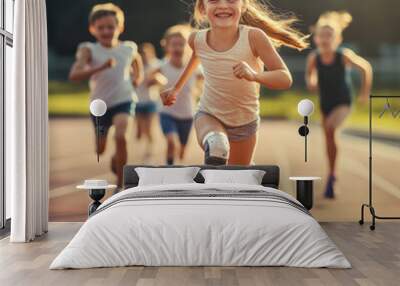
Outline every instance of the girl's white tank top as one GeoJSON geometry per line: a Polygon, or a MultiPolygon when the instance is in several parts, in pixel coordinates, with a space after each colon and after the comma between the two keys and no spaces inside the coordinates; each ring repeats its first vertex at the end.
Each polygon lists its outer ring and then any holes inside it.
{"type": "Polygon", "coordinates": [[[232,48],[223,52],[219,52],[212,49],[207,42],[207,37],[209,29],[197,32],[194,42],[195,53],[199,57],[203,69],[204,79],[204,87],[203,94],[200,99],[199,107],[199,111],[205,112],[214,116],[228,126],[242,126],[259,119],[259,97],[260,85],[254,82],[250,82],[244,79],[239,79],[233,75],[233,67],[242,61],[247,62],[255,71],[260,72],[263,70],[263,64],[259,58],[255,57],[251,48],[249,40],[249,32],[251,28],[244,25],[239,25],[239,38],[232,48]]]}

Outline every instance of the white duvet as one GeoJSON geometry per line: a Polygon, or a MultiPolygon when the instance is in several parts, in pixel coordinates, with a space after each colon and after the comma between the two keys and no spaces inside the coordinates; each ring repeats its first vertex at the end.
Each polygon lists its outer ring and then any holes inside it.
{"type": "Polygon", "coordinates": [[[249,197],[199,197],[181,196],[122,200],[123,197],[135,196],[140,192],[188,191],[205,193],[209,190],[218,191],[261,191],[273,196],[279,196],[294,203],[299,204],[294,198],[278,190],[261,186],[222,184],[192,184],[137,187],[124,191],[106,200],[100,207],[98,212],[87,221],[68,245],[51,264],[50,269],[108,267],[141,265],[148,266],[276,266],[311,267],[350,268],[350,264],[344,256],[312,216],[291,205],[278,200],[249,197]]]}

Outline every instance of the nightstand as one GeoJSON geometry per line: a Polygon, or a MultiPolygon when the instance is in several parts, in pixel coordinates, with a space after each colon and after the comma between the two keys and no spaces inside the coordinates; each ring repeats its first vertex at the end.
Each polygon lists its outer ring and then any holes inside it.
{"type": "Polygon", "coordinates": [[[290,177],[289,179],[292,181],[296,181],[296,196],[297,200],[303,204],[303,206],[309,210],[311,210],[313,206],[313,185],[314,181],[321,180],[321,178],[319,177],[290,177]]]}
{"type": "Polygon", "coordinates": [[[84,184],[82,185],[77,186],[77,189],[81,189],[89,191],[89,196],[93,201],[88,207],[88,216],[91,216],[97,209],[101,204],[100,200],[104,197],[107,189],[113,189],[117,187],[116,185],[109,185],[107,181],[105,180],[85,180],[84,184]]]}

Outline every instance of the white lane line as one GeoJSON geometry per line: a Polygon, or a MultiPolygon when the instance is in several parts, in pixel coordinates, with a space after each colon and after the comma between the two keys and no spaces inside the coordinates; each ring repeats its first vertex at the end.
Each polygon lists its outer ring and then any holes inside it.
{"type": "Polygon", "coordinates": [[[293,195],[293,187],[289,182],[289,177],[288,173],[290,169],[290,161],[288,160],[287,153],[280,146],[280,144],[277,144],[277,148],[275,148],[275,152],[273,152],[276,158],[276,161],[279,162],[280,172],[280,185],[281,185],[280,189],[293,195]]]}
{"type": "MultiPolygon", "coordinates": [[[[295,196],[295,192],[293,183],[289,180],[289,171],[291,170],[290,161],[288,157],[288,148],[289,148],[287,144],[281,144],[284,143],[290,143],[288,142],[282,142],[282,143],[276,140],[274,140],[270,143],[275,145],[272,147],[274,148],[274,152],[272,152],[275,158],[275,161],[279,163],[280,173],[280,189],[292,195],[293,196],[295,196]]],[[[289,136],[286,134],[281,133],[282,138],[286,138],[289,136]]],[[[274,136],[273,138],[279,138],[278,136],[274,136]]]]}
{"type": "Polygon", "coordinates": [[[73,193],[75,193],[79,190],[77,190],[75,185],[65,185],[61,187],[53,189],[49,191],[49,198],[52,199],[67,195],[73,193]]]}
{"type": "MultiPolygon", "coordinates": [[[[49,193],[49,198],[51,199],[56,198],[67,195],[72,193],[81,192],[83,191],[81,190],[77,190],[76,187],[81,182],[77,182],[76,184],[63,185],[62,187],[55,188],[50,190],[49,193]]],[[[113,181],[111,173],[105,173],[103,174],[99,174],[93,177],[102,178],[104,178],[110,181],[113,181]]]]}
{"type": "MultiPolygon", "coordinates": [[[[373,141],[373,156],[377,156],[394,161],[400,161],[400,149],[391,145],[380,142],[373,141]]],[[[367,139],[358,138],[354,136],[342,134],[343,138],[346,144],[345,148],[351,149],[356,151],[365,153],[365,158],[368,158],[369,148],[369,143],[367,139]]]]}
{"type": "MultiPolygon", "coordinates": [[[[361,163],[348,157],[344,160],[347,162],[342,164],[341,168],[353,174],[365,179],[366,183],[365,193],[367,194],[368,190],[368,167],[361,163]]],[[[400,188],[392,183],[381,176],[374,172],[373,171],[372,177],[373,187],[376,187],[400,199],[400,188]]]]}

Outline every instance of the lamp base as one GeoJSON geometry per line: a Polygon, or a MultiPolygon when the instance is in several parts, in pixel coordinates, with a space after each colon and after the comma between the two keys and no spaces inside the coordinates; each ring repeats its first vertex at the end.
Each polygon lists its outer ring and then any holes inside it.
{"type": "Polygon", "coordinates": [[[89,197],[94,201],[89,205],[88,210],[88,215],[91,216],[97,209],[101,204],[100,200],[105,196],[106,189],[92,189],[90,190],[89,191],[89,197]]]}
{"type": "Polygon", "coordinates": [[[304,137],[309,135],[310,132],[308,127],[305,125],[304,125],[300,127],[298,131],[300,136],[304,137]]]}

